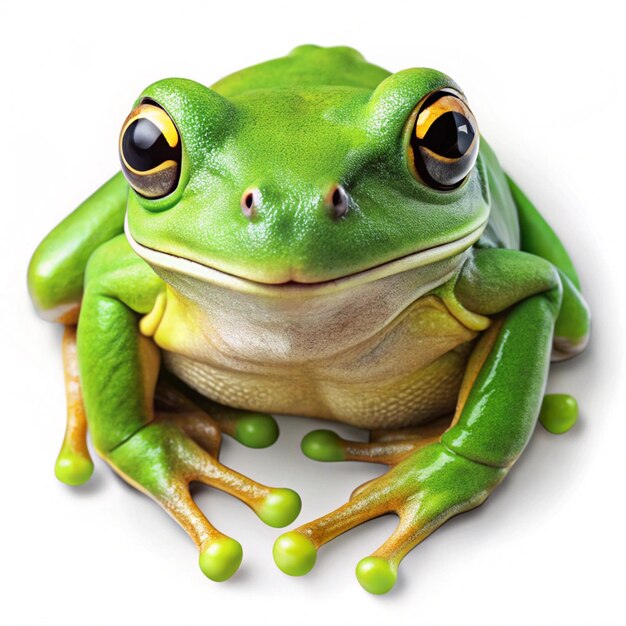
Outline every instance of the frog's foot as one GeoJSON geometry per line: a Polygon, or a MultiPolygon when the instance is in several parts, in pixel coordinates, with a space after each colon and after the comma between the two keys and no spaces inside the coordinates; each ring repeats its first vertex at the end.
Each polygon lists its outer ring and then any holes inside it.
{"type": "Polygon", "coordinates": [[[67,419],[64,440],[55,465],[55,474],[59,480],[69,485],[79,485],[88,481],[92,474],[94,466],[87,445],[87,425],[80,385],[76,350],[76,326],[66,324],[62,344],[67,411],[67,419]]]}
{"type": "MultiPolygon", "coordinates": [[[[356,573],[359,582],[369,592],[379,594],[388,592],[396,582],[398,564],[408,552],[452,516],[480,505],[491,491],[503,478],[508,470],[475,462],[451,451],[440,443],[432,443],[408,453],[400,452],[401,459],[388,473],[365,484],[354,492],[348,502],[336,510],[279,537],[274,546],[274,558],[280,570],[291,575],[304,575],[315,565],[317,549],[339,535],[369,520],[388,513],[396,513],[400,520],[398,527],[385,543],[371,555],[358,562],[356,573]]],[[[379,455],[380,460],[389,458],[389,453],[385,450],[379,455]]],[[[351,446],[341,442],[338,449],[343,450],[351,446]]],[[[366,455],[366,460],[372,460],[372,455],[366,455]]]]}
{"type": "Polygon", "coordinates": [[[121,444],[103,456],[124,479],[155,500],[185,529],[200,551],[200,568],[206,576],[215,581],[227,580],[238,568],[242,558],[242,549],[237,541],[223,534],[212,526],[195,503],[189,492],[189,483],[200,482],[229,493],[245,503],[267,524],[274,527],[282,527],[292,522],[299,513],[301,505],[299,496],[290,489],[266,487],[222,465],[216,458],[220,440],[219,429],[200,412],[170,411],[162,410],[166,403],[161,395],[156,419],[142,428],[121,444]]]}

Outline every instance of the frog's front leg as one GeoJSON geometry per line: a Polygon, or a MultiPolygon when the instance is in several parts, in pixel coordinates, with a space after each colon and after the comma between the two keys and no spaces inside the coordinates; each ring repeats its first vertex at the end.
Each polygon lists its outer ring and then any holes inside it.
{"type": "MultiPolygon", "coordinates": [[[[329,514],[279,537],[274,547],[274,557],[279,567],[290,575],[303,575],[313,567],[318,548],[340,534],[370,519],[388,513],[396,513],[400,520],[397,529],[381,547],[357,565],[357,576],[364,589],[374,593],[385,593],[395,584],[399,562],[413,548],[450,517],[478,506],[506,475],[531,436],[539,412],[550,360],[553,332],[561,301],[561,284],[557,273],[549,263],[524,253],[503,251],[484,251],[493,256],[483,277],[499,284],[499,302],[487,299],[478,313],[494,316],[503,311],[477,344],[470,360],[461,390],[456,414],[449,429],[434,442],[418,447],[414,453],[399,455],[399,460],[388,473],[356,490],[346,504],[329,514]]],[[[467,298],[472,292],[467,281],[485,287],[479,275],[482,266],[478,263],[467,269],[473,272],[471,279],[462,276],[460,282],[467,298]]]]}
{"type": "Polygon", "coordinates": [[[280,528],[294,520],[300,509],[300,498],[291,490],[266,487],[222,465],[216,458],[219,440],[215,433],[217,422],[202,425],[199,413],[190,404],[181,408],[176,393],[166,388],[160,392],[155,409],[155,395],[160,367],[160,352],[154,341],[140,333],[138,316],[148,314],[164,288],[162,281],[132,251],[123,235],[103,246],[92,256],[87,269],[86,287],[78,325],[78,356],[85,407],[93,442],[100,455],[128,482],[157,501],[187,532],[200,550],[200,567],[209,578],[219,581],[229,578],[239,566],[243,554],[239,543],[215,529],[195,504],[189,492],[189,483],[199,481],[230,493],[243,501],[267,524],[280,528]]]}

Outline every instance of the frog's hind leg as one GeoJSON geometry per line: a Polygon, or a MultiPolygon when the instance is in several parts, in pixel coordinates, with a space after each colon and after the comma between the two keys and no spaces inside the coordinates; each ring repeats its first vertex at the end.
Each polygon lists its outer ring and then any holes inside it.
{"type": "Polygon", "coordinates": [[[55,474],[60,481],[70,485],[79,485],[88,481],[93,472],[93,463],[87,445],[87,424],[83,402],[79,376],[76,346],[76,326],[66,324],[63,337],[62,346],[67,412],[66,430],[62,446],[55,465],[55,474]]]}
{"type": "Polygon", "coordinates": [[[47,320],[67,324],[77,324],[83,290],[86,266],[93,252],[102,244],[122,233],[128,192],[128,186],[121,172],[114,176],[83,202],[48,234],[39,245],[31,258],[28,269],[28,286],[31,298],[40,316],[47,320]]]}
{"type": "MultiPolygon", "coordinates": [[[[573,263],[563,244],[551,227],[511,177],[506,178],[518,211],[522,250],[539,256],[549,261],[558,269],[563,287],[562,303],[556,320],[551,359],[555,361],[568,359],[584,350],[589,340],[590,326],[590,313],[581,293],[579,278],[573,263]]],[[[578,408],[576,400],[567,394],[550,394],[545,397],[539,418],[542,425],[550,432],[557,434],[565,433],[577,422],[578,408]]]]}
{"type": "Polygon", "coordinates": [[[556,321],[552,355],[552,360],[556,361],[568,359],[584,350],[588,342],[590,327],[590,315],[589,310],[580,290],[580,282],[573,263],[563,244],[551,227],[523,192],[511,178],[507,177],[510,191],[517,207],[520,225],[521,243],[522,250],[544,258],[554,265],[559,272],[563,288],[563,293],[560,311],[556,321]]]}

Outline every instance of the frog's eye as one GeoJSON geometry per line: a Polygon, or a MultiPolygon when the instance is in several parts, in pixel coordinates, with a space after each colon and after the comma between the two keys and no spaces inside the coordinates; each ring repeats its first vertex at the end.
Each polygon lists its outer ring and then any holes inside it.
{"type": "Polygon", "coordinates": [[[448,190],[459,186],[470,172],[477,158],[479,143],[479,135],[475,119],[469,108],[460,97],[450,91],[437,91],[424,98],[417,107],[416,112],[411,118],[412,127],[410,139],[409,158],[414,171],[423,182],[436,189],[448,190]]]}
{"type": "Polygon", "coordinates": [[[128,182],[135,191],[142,196],[152,199],[160,198],[171,193],[176,189],[180,175],[181,157],[181,143],[179,134],[171,118],[161,107],[151,102],[144,101],[133,110],[125,121],[120,134],[119,147],[122,170],[128,182]]]}

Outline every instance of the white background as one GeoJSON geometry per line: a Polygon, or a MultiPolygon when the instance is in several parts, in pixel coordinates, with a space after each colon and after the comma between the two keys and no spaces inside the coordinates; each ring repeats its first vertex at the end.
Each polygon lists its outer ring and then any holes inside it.
{"type": "MultiPolygon", "coordinates": [[[[0,623],[8,625],[65,624],[298,624],[340,623],[391,624],[400,619],[430,626],[446,624],[515,625],[624,624],[624,494],[626,426],[624,403],[624,222],[625,134],[622,21],[607,2],[513,3],[364,1],[348,6],[339,2],[140,2],[3,2],[0,6],[0,122],[2,350],[2,384],[0,464],[0,623]],[[385,597],[369,596],[354,578],[354,564],[380,544],[395,525],[394,517],[381,519],[350,532],[321,550],[316,568],[305,578],[287,578],[272,564],[271,545],[280,531],[266,527],[240,502],[208,489],[199,492],[198,501],[216,526],[242,541],[244,564],[232,580],[219,586],[202,577],[192,542],[155,504],[121,482],[98,458],[92,483],[74,490],[57,482],[52,470],[65,426],[59,328],[40,321],[31,310],[25,287],[26,265],[38,241],[67,213],[117,169],[116,137],[133,99],[151,81],[176,74],[211,84],[230,71],[283,54],[304,42],[353,45],[374,62],[395,71],[412,66],[433,66],[452,75],[467,93],[482,130],[505,165],[549,219],[572,252],[595,317],[591,348],[580,359],[553,367],[550,390],[575,393],[582,409],[581,421],[571,433],[555,438],[539,428],[511,475],[482,508],[449,522],[404,560],[396,589],[385,597]]],[[[283,417],[279,442],[269,450],[253,451],[226,440],[222,460],[265,483],[295,487],[305,502],[298,523],[316,517],[341,504],[355,486],[383,470],[358,464],[317,464],[300,455],[300,437],[320,423],[283,417]]],[[[340,433],[361,437],[365,434],[338,427],[340,433]]]]}

